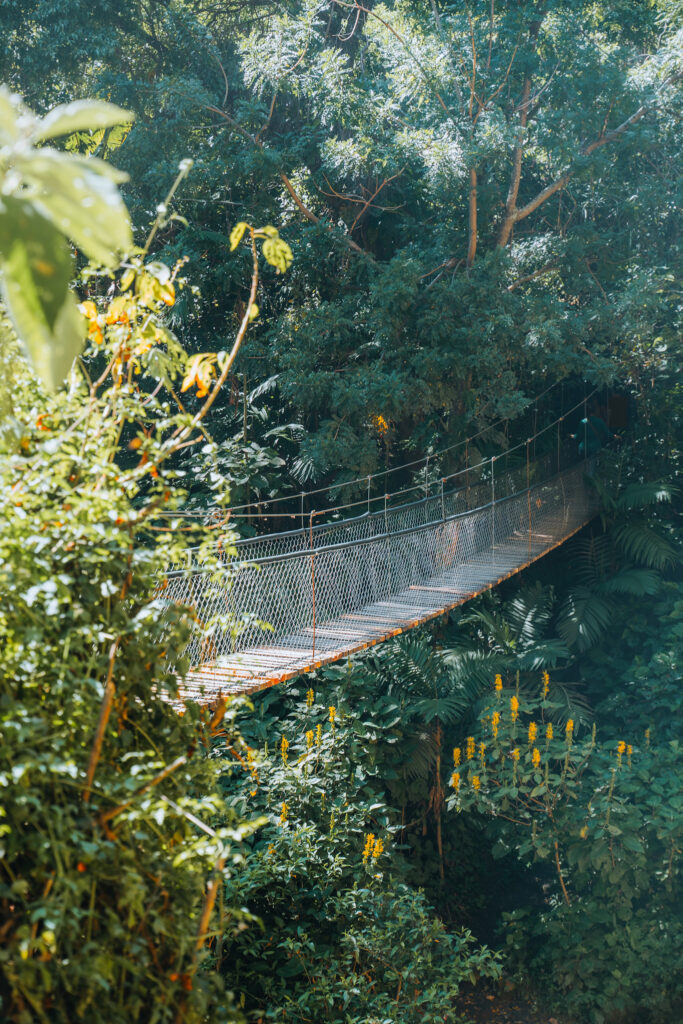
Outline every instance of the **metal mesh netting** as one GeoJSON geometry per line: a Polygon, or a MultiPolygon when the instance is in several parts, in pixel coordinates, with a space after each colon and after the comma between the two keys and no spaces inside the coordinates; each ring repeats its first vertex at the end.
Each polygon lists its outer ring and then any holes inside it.
{"type": "Polygon", "coordinates": [[[236,554],[222,553],[220,569],[204,565],[196,552],[190,554],[187,567],[175,567],[165,575],[163,598],[194,607],[198,628],[188,650],[194,668],[182,685],[184,696],[253,691],[354,651],[432,618],[514,573],[571,535],[596,512],[595,498],[584,482],[584,463],[551,474],[549,459],[507,471],[492,464],[492,478],[469,485],[464,477],[457,478],[460,485],[399,506],[388,505],[357,517],[315,524],[315,514],[309,514],[306,528],[237,541],[236,554]]]}

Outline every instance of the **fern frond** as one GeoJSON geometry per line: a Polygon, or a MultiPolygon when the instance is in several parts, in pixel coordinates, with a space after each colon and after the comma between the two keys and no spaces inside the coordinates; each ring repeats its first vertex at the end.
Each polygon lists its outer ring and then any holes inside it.
{"type": "Polygon", "coordinates": [[[600,592],[606,594],[622,594],[640,597],[648,596],[657,593],[661,585],[661,579],[658,573],[654,570],[642,568],[625,568],[609,579],[604,580],[600,585],[600,592]]]}
{"type": "Polygon", "coordinates": [[[681,557],[679,552],[669,540],[656,530],[649,526],[639,522],[622,523],[615,528],[614,535],[615,543],[629,559],[639,565],[654,569],[666,569],[680,563],[681,557]]]}
{"type": "Polygon", "coordinates": [[[569,593],[558,614],[557,629],[561,637],[569,648],[575,647],[580,651],[585,651],[595,644],[602,636],[610,623],[613,612],[613,605],[609,600],[583,586],[576,588],[569,593]]]}

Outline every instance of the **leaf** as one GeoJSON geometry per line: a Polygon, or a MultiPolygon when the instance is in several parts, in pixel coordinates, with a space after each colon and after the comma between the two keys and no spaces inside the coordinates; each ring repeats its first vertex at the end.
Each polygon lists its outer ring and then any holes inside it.
{"type": "Polygon", "coordinates": [[[0,209],[0,262],[3,298],[18,335],[40,377],[49,388],[54,389],[63,381],[83,343],[82,321],[69,285],[72,274],[72,260],[65,241],[53,225],[39,214],[26,201],[6,197],[0,209]]]}
{"type": "Polygon", "coordinates": [[[230,251],[234,251],[237,247],[242,239],[246,230],[247,230],[248,226],[247,222],[238,222],[233,228],[229,235],[230,247],[230,251]]]}
{"type": "Polygon", "coordinates": [[[18,123],[19,111],[18,106],[9,90],[4,86],[0,86],[0,144],[6,145],[11,144],[17,140],[19,136],[19,130],[18,123]]]}
{"type": "Polygon", "coordinates": [[[91,260],[113,267],[118,261],[118,253],[129,250],[133,243],[128,212],[116,185],[128,178],[96,158],[83,159],[48,148],[44,148],[15,160],[15,167],[27,181],[38,186],[41,191],[32,201],[37,209],[76,244],[91,260]]]}
{"type": "Polygon", "coordinates": [[[293,255],[290,247],[284,240],[278,237],[269,237],[263,243],[262,249],[265,259],[281,273],[285,272],[291,264],[293,260],[293,255]]]}
{"type": "Polygon", "coordinates": [[[38,123],[32,135],[32,141],[41,141],[85,130],[96,130],[131,123],[136,115],[113,104],[97,100],[78,100],[73,102],[55,107],[43,118],[38,123]]]}

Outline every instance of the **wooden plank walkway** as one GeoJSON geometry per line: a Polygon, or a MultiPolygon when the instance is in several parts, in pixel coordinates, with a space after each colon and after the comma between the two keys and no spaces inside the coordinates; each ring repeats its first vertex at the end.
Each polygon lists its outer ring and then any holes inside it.
{"type": "Polygon", "coordinates": [[[254,693],[358,652],[438,617],[516,574],[570,538],[588,523],[596,512],[583,494],[576,502],[577,515],[571,516],[564,507],[559,516],[557,508],[535,514],[533,531],[523,532],[517,529],[494,546],[478,552],[427,580],[411,584],[384,600],[373,601],[331,618],[273,638],[273,643],[252,644],[247,649],[194,669],[180,682],[181,699],[213,704],[225,695],[254,693]]]}

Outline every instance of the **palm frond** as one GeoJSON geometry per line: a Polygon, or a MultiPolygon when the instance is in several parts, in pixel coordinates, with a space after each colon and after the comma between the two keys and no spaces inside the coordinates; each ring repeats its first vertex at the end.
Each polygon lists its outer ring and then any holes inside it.
{"type": "Polygon", "coordinates": [[[585,586],[580,586],[570,591],[558,614],[557,629],[561,637],[569,648],[575,647],[580,651],[585,651],[598,642],[610,623],[613,612],[613,605],[608,599],[597,594],[585,586]]]}
{"type": "Polygon", "coordinates": [[[671,502],[679,492],[678,488],[667,482],[649,482],[635,482],[627,484],[617,498],[616,505],[620,511],[636,510],[666,502],[671,502]]]}
{"type": "Polygon", "coordinates": [[[554,668],[561,662],[567,661],[570,657],[570,653],[566,643],[556,638],[550,638],[536,643],[518,656],[515,662],[518,668],[524,671],[534,671],[554,668]]]}
{"type": "Polygon", "coordinates": [[[655,529],[641,522],[629,522],[616,526],[614,533],[615,543],[629,559],[637,564],[648,568],[661,570],[669,568],[680,562],[681,558],[680,553],[668,539],[655,529]]]}
{"type": "Polygon", "coordinates": [[[604,594],[621,594],[639,597],[648,596],[657,593],[661,585],[661,579],[658,573],[652,569],[638,568],[623,568],[612,577],[603,581],[600,585],[600,592],[604,594]]]}

